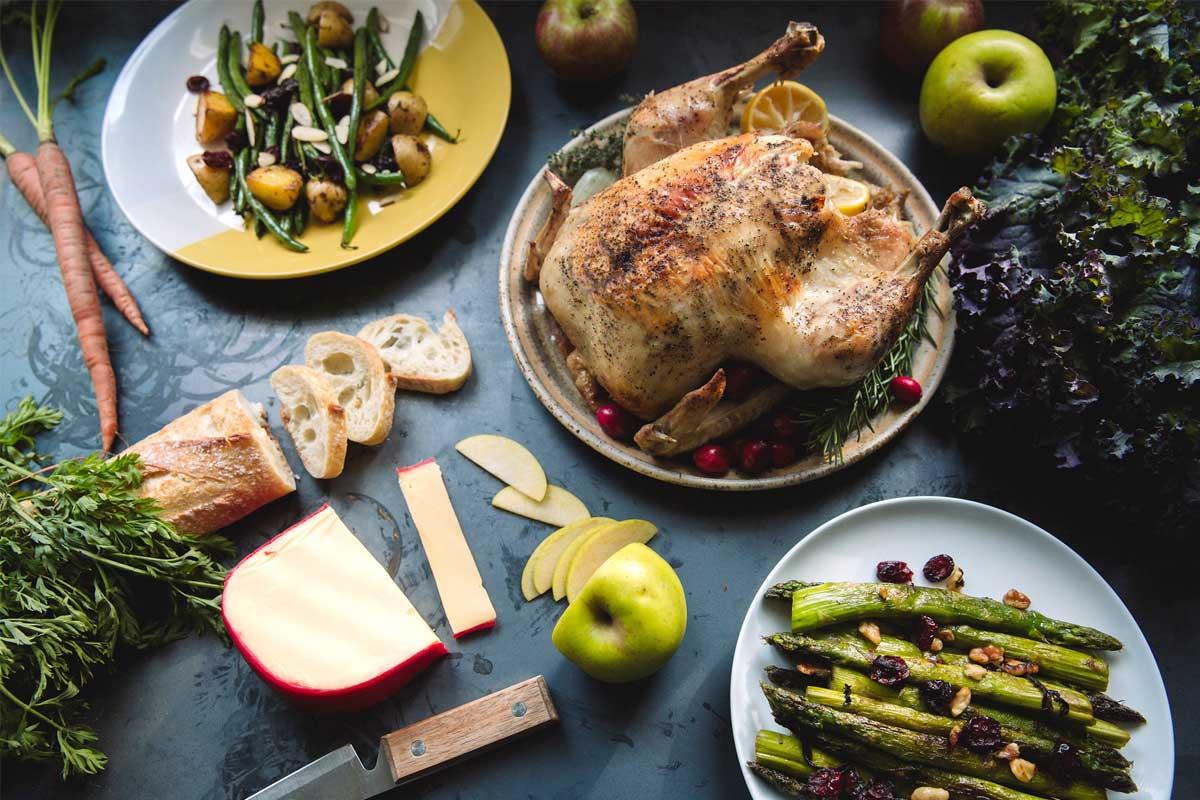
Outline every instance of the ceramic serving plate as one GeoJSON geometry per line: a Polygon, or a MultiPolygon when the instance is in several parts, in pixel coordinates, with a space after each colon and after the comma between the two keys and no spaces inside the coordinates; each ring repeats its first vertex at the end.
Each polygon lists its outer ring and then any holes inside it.
{"type": "MultiPolygon", "coordinates": [[[[198,268],[230,276],[265,279],[304,276],[333,270],[366,260],[414,236],[450,209],[477,180],[495,151],[506,124],[512,87],[506,51],[491,21],[474,0],[380,0],[346,3],[360,23],[372,5],[377,5],[391,26],[383,38],[388,51],[399,61],[416,11],[422,10],[427,33],[411,84],[450,131],[462,131],[459,143],[451,145],[426,133],[434,159],[429,177],[415,188],[384,197],[366,191],[353,249],[340,248],[340,225],[311,224],[301,239],[311,248],[307,253],[292,253],[268,235],[260,239],[243,229],[229,202],[217,207],[206,196],[186,166],[185,158],[201,150],[194,137],[195,96],[184,89],[188,76],[203,75],[219,88],[215,66],[218,32],[223,23],[245,34],[250,26],[251,0],[191,0],[162,21],[144,40],[125,64],[112,90],[103,121],[102,158],[107,181],[121,210],[143,235],[170,256],[198,268]]],[[[294,38],[282,25],[291,9],[305,15],[311,0],[266,0],[266,42],[294,38]]]]}
{"type": "Polygon", "coordinates": [[[953,498],[915,497],[877,502],[848,512],[824,524],[796,544],[765,577],[745,617],[734,653],[730,686],[731,717],[735,746],[751,796],[757,800],[776,800],[783,796],[745,768],[754,758],[754,740],[758,729],[784,730],[775,723],[759,687],[766,665],[786,663],[762,638],[790,627],[788,603],[760,599],[767,588],[786,579],[873,581],[875,565],[881,560],[905,560],[915,571],[917,584],[926,586],[919,569],[930,556],[948,552],[963,569],[969,594],[1000,598],[1009,588],[1018,588],[1032,598],[1034,608],[1050,616],[1092,626],[1114,635],[1125,644],[1122,651],[1106,654],[1110,664],[1110,695],[1142,711],[1148,722],[1132,729],[1132,740],[1122,751],[1134,764],[1132,774],[1140,790],[1136,795],[1110,795],[1131,800],[1165,800],[1171,796],[1174,760],[1172,723],[1164,684],[1147,641],[1124,604],[1102,577],[1076,553],[1043,529],[1009,513],[978,503],[953,498]]]}
{"type": "MultiPolygon", "coordinates": [[[[930,341],[922,342],[914,356],[913,374],[925,389],[922,400],[912,407],[891,409],[875,419],[872,427],[846,444],[841,463],[826,462],[815,452],[789,467],[754,477],[732,474],[715,478],[696,471],[687,458],[664,460],[646,454],[631,443],[617,441],[604,434],[576,388],[557,341],[561,335],[536,286],[525,281],[521,274],[528,245],[549,214],[552,198],[540,174],[533,177],[511,218],[501,256],[499,287],[501,312],[509,342],[519,367],[539,400],[567,429],[592,448],[616,462],[639,473],[674,484],[732,491],[760,490],[796,484],[822,477],[865,458],[892,439],[921,412],[942,378],[950,358],[954,331],[952,292],[943,269],[935,273],[937,304],[944,314],[929,314],[930,341]]],[[[865,164],[860,175],[870,182],[908,192],[904,212],[919,234],[934,225],[940,209],[910,171],[872,138],[842,120],[831,116],[830,141],[848,158],[865,164]]],[[[589,131],[603,132],[622,124],[632,109],[625,109],[595,124],[589,131]]],[[[566,145],[567,152],[576,149],[584,139],[581,134],[566,145]]]]}

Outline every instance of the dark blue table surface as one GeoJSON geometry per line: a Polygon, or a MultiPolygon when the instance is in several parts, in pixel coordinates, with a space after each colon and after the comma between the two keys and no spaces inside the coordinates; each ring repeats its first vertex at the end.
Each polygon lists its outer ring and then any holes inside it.
{"type": "MultiPolygon", "coordinates": [[[[327,276],[267,285],[219,278],[176,264],[153,248],[121,216],[105,187],[98,151],[104,99],[127,56],[174,4],[129,2],[68,5],[55,52],[56,75],[70,75],[101,55],[110,67],[57,113],[59,140],[73,159],[87,221],[142,303],[155,335],[143,341],[107,306],[105,316],[120,382],[123,438],[133,442],[189,408],[235,386],[255,400],[270,401],[267,377],[278,366],[299,359],[308,334],[330,328],[353,331],[370,318],[402,311],[433,317],[454,307],[472,346],[476,373],[462,391],[444,398],[402,394],[392,437],[380,448],[353,448],[344,475],[327,483],[301,477],[299,490],[228,530],[243,553],[327,499],[386,564],[445,641],[452,642],[424,558],[396,487],[392,467],[437,455],[499,614],[498,630],[449,645],[454,653],[387,702],[361,715],[316,716],[296,710],[268,691],[237,655],[212,637],[186,640],[123,663],[121,673],[92,687],[94,720],[112,764],[101,776],[63,785],[52,768],[4,763],[0,793],[5,798],[240,798],[347,741],[371,759],[380,734],[539,673],[547,676],[563,725],[391,793],[393,797],[475,798],[746,797],[731,738],[728,689],[733,643],[761,576],[796,542],[830,517],[870,501],[905,495],[963,496],[1006,508],[1052,531],[1097,567],[1128,605],[1154,647],[1172,700],[1177,741],[1176,797],[1200,797],[1199,693],[1195,676],[1197,589],[1174,544],[1155,542],[1094,512],[1085,496],[1060,492],[1043,475],[957,438],[936,404],[900,439],[870,460],[806,487],[736,497],[676,488],[627,472],[579,443],[540,406],[514,365],[497,311],[497,263],[504,230],[523,186],[572,130],[622,107],[621,95],[665,87],[743,60],[780,34],[789,18],[817,23],[827,40],[827,52],[802,78],[825,97],[832,111],[870,134],[905,161],[938,199],[973,179],[978,165],[952,163],[925,144],[916,123],[916,85],[895,75],[878,57],[878,9],[865,3],[638,4],[642,34],[630,70],[599,90],[574,91],[554,80],[532,47],[535,4],[501,3],[486,6],[508,47],[513,75],[513,101],[507,130],[492,165],[460,203],[422,235],[369,263],[327,276]],[[452,444],[464,435],[500,431],[530,444],[551,477],[571,488],[596,512],[653,519],[662,529],[656,548],[676,566],[687,591],[690,617],[684,645],[662,673],[636,685],[613,687],[591,681],[554,651],[549,634],[561,607],[519,597],[522,563],[547,529],[489,509],[496,482],[453,454],[452,444]]],[[[95,447],[94,403],[57,273],[51,240],[6,180],[0,183],[0,407],[28,393],[67,409],[67,421],[49,444],[63,457],[95,447]]],[[[26,149],[33,141],[6,87],[0,87],[0,130],[26,149]]],[[[990,6],[989,21],[998,27],[1027,28],[1032,6],[990,6]]],[[[26,43],[10,36],[10,58],[26,64],[26,43]]]]}

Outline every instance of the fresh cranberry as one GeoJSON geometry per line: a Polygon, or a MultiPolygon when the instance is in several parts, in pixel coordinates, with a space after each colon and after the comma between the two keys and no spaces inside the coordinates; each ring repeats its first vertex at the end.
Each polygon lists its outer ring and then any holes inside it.
{"type": "Polygon", "coordinates": [[[898,402],[907,405],[912,405],[918,402],[922,396],[922,388],[919,382],[910,376],[895,376],[890,383],[890,389],[893,396],[898,402]]]}
{"type": "Polygon", "coordinates": [[[771,446],[768,442],[761,440],[751,440],[743,444],[739,450],[735,451],[739,453],[739,467],[741,471],[750,474],[758,474],[766,470],[771,465],[771,446]]]}
{"type": "Polygon", "coordinates": [[[732,464],[732,459],[729,450],[724,446],[716,444],[707,444],[696,449],[693,453],[693,462],[700,471],[710,475],[723,475],[728,472],[732,464]]]}
{"type": "Polygon", "coordinates": [[[921,615],[915,620],[914,629],[914,640],[918,647],[923,651],[927,651],[931,650],[933,641],[940,627],[936,621],[926,615],[921,615]]]}
{"type": "Polygon", "coordinates": [[[1003,746],[1004,742],[1002,735],[1000,723],[995,720],[983,715],[976,715],[968,719],[958,736],[958,743],[977,753],[984,755],[988,754],[1003,746]]]}
{"type": "Polygon", "coordinates": [[[905,562],[901,561],[882,561],[877,564],[876,575],[878,580],[884,582],[900,584],[912,583],[913,574],[911,570],[905,562]]]}
{"type": "Polygon", "coordinates": [[[186,80],[187,90],[192,93],[197,94],[204,92],[209,89],[210,83],[208,79],[201,75],[193,75],[186,80]]]}
{"type": "Polygon", "coordinates": [[[808,791],[813,797],[834,798],[841,794],[845,780],[842,770],[831,768],[821,768],[816,770],[808,777],[807,786],[808,791]]]}
{"type": "Polygon", "coordinates": [[[950,705],[955,694],[953,686],[948,682],[941,680],[929,680],[919,685],[919,693],[927,709],[932,713],[945,716],[949,714],[950,705]]]}
{"type": "Polygon", "coordinates": [[[952,572],[955,565],[953,558],[947,554],[940,554],[929,559],[925,564],[923,568],[923,574],[926,579],[931,582],[936,583],[946,580],[952,572]]]}
{"type": "Polygon", "coordinates": [[[791,442],[776,441],[771,444],[771,462],[773,467],[777,468],[781,468],[789,466],[795,463],[797,459],[797,451],[795,446],[791,442]]]}
{"type": "Polygon", "coordinates": [[[1063,781],[1068,782],[1077,777],[1082,767],[1082,763],[1077,749],[1072,744],[1061,742],[1054,745],[1045,764],[1048,771],[1063,781]]]}
{"type": "Polygon", "coordinates": [[[219,151],[205,151],[202,157],[206,166],[216,169],[232,169],[234,165],[232,154],[227,151],[221,150],[219,151]]]}
{"type": "Polygon", "coordinates": [[[633,435],[635,426],[632,416],[621,407],[613,403],[609,403],[600,406],[596,412],[596,420],[605,434],[614,439],[621,440],[629,439],[633,435]]]}
{"type": "Polygon", "coordinates": [[[780,413],[773,416],[771,420],[771,426],[773,434],[781,440],[791,439],[795,437],[799,429],[797,422],[793,417],[785,413],[780,413]]]}
{"type": "Polygon", "coordinates": [[[885,686],[894,686],[902,683],[909,677],[909,669],[907,664],[902,658],[895,656],[877,656],[872,663],[869,675],[870,679],[885,686]]]}
{"type": "Polygon", "coordinates": [[[340,92],[329,98],[329,107],[332,114],[335,119],[339,119],[349,113],[353,99],[351,94],[340,92]]]}
{"type": "Polygon", "coordinates": [[[726,383],[723,398],[733,401],[739,401],[748,396],[757,378],[757,370],[752,366],[744,363],[736,362],[723,367],[725,373],[726,383]]]}

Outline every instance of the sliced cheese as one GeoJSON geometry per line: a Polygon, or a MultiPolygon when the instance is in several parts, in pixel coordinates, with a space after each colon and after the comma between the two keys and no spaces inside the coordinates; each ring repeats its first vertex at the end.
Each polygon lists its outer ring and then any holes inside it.
{"type": "Polygon", "coordinates": [[[227,576],[222,599],[223,618],[233,641],[253,668],[265,679],[286,694],[318,704],[325,697],[344,709],[362,706],[386,696],[448,651],[382,566],[327,505],[315,513],[280,534],[242,560],[227,576]]]}
{"type": "Polygon", "coordinates": [[[442,603],[455,638],[495,625],[496,614],[450,501],[440,468],[432,458],[412,466],[397,470],[401,489],[420,537],[436,583],[442,603]]]}

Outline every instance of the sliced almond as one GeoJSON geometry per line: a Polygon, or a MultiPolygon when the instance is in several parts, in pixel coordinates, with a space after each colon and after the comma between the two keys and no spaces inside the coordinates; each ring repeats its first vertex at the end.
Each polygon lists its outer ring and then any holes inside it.
{"type": "Polygon", "coordinates": [[[267,167],[275,164],[277,160],[274,154],[264,151],[259,154],[257,161],[259,167],[267,167]]]}
{"type": "Polygon", "coordinates": [[[246,132],[249,142],[252,143],[256,142],[256,132],[253,115],[248,107],[244,112],[246,124],[246,132]]]}
{"type": "Polygon", "coordinates": [[[292,130],[292,137],[298,141],[314,143],[322,143],[327,141],[329,137],[325,131],[321,129],[304,125],[295,125],[292,130]]]}
{"type": "Polygon", "coordinates": [[[382,74],[388,70],[388,63],[386,59],[381,59],[375,66],[375,72],[377,76],[382,74]]]}
{"type": "Polygon", "coordinates": [[[313,142],[312,145],[317,151],[325,155],[330,155],[332,152],[332,146],[326,142],[313,142]]]}
{"type": "Polygon", "coordinates": [[[258,108],[262,106],[264,102],[264,98],[262,96],[255,93],[249,93],[244,98],[244,104],[250,108],[258,108]]]}
{"type": "Polygon", "coordinates": [[[335,69],[344,70],[348,69],[348,65],[345,60],[337,57],[325,57],[325,64],[330,67],[335,69]]]}
{"type": "Polygon", "coordinates": [[[300,57],[299,54],[287,54],[280,57],[280,63],[287,65],[294,64],[298,62],[300,57]]]}
{"type": "Polygon", "coordinates": [[[298,67],[296,63],[290,63],[283,67],[283,68],[278,79],[280,83],[293,77],[297,71],[298,67]]]}
{"type": "Polygon", "coordinates": [[[394,68],[379,75],[377,82],[377,85],[381,85],[386,84],[398,77],[399,73],[399,68],[394,68]]]}
{"type": "Polygon", "coordinates": [[[335,127],[335,134],[338,142],[344,145],[348,142],[350,123],[350,117],[347,115],[339,120],[335,127]]]}
{"type": "Polygon", "coordinates": [[[299,126],[307,127],[311,127],[313,123],[311,113],[305,104],[297,102],[289,105],[289,111],[292,117],[299,126]]]}
{"type": "Polygon", "coordinates": [[[367,162],[362,164],[360,168],[365,173],[370,174],[374,174],[378,171],[375,165],[369,162],[367,162]]]}

